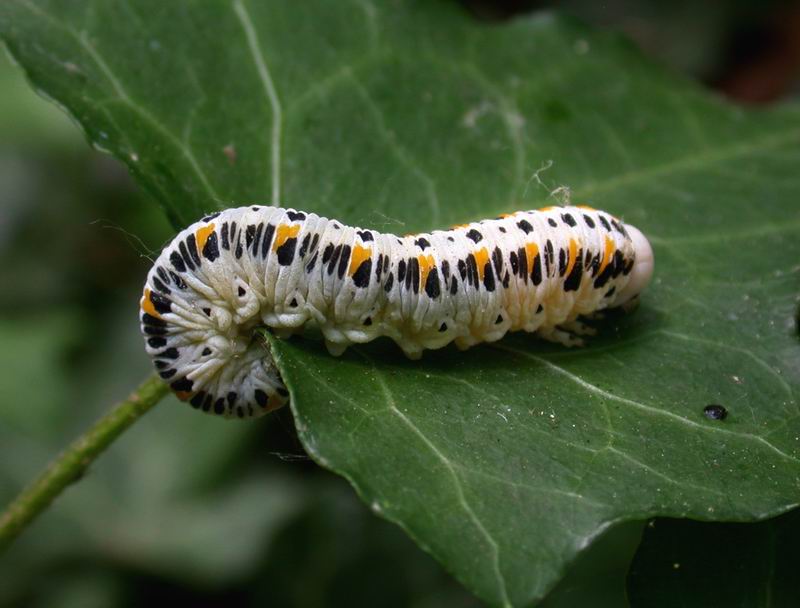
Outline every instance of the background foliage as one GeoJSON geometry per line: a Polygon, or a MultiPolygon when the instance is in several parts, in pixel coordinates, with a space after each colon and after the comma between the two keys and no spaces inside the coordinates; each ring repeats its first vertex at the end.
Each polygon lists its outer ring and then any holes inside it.
{"type": "MultiPolygon", "coordinates": [[[[286,412],[259,428],[222,425],[168,404],[155,412],[124,438],[87,479],[80,484],[5,558],[13,583],[3,587],[4,602],[74,602],[73,597],[103,603],[146,599],[151,594],[257,601],[259,598],[282,599],[287,605],[391,598],[399,604],[473,603],[430,559],[422,554],[396,529],[366,513],[344,484],[302,459],[302,450],[291,432],[291,421],[286,412]],[[55,582],[46,591],[35,584],[45,572],[55,582]],[[299,455],[287,461],[276,461],[275,455],[299,455]]],[[[17,287],[5,295],[4,354],[0,389],[3,403],[0,445],[14,456],[4,459],[6,499],[60,447],[147,370],[136,328],[129,320],[148,261],[140,256],[144,249],[157,250],[171,232],[154,205],[134,188],[117,165],[83,149],[71,130],[39,101],[32,101],[9,69],[9,106],[6,128],[11,145],[3,152],[4,282],[17,287]]],[[[731,385],[718,384],[714,397],[743,410],[734,410],[733,427],[754,435],[760,421],[737,418],[747,405],[759,404],[764,424],[783,419],[778,371],[797,369],[790,317],[794,307],[796,266],[790,259],[771,264],[768,255],[755,259],[749,249],[735,250],[741,256],[728,259],[735,246],[755,226],[752,245],[777,243],[791,250],[782,222],[798,217],[789,200],[797,193],[788,173],[797,139],[796,131],[781,130],[797,113],[744,117],[642,62],[624,44],[597,37],[590,40],[575,26],[545,24],[538,40],[551,45],[552,57],[580,56],[584,41],[601,62],[626,61],[634,76],[616,76],[641,88],[645,106],[656,102],[643,93],[653,78],[678,91],[677,104],[688,103],[703,119],[696,135],[708,135],[711,150],[702,152],[714,160],[722,150],[733,152],[731,165],[723,158],[721,174],[710,183],[705,167],[688,162],[677,186],[673,180],[645,180],[658,193],[624,185],[607,187],[602,200],[613,199],[610,209],[626,212],[626,218],[662,228],[657,253],[676,272],[654,289],[654,302],[618,331],[635,337],[644,328],[662,327],[666,316],[678,316],[691,325],[691,333],[726,341],[735,334],[729,328],[738,320],[710,314],[715,310],[743,316],[759,310],[757,323],[741,324],[740,342],[716,361],[720,351],[712,343],[694,347],[696,360],[681,360],[658,390],[650,380],[664,374],[664,364],[650,366],[637,352],[593,355],[593,361],[575,363],[579,377],[601,376],[616,358],[637,357],[649,382],[633,385],[632,401],[673,396],[676,384],[686,391],[706,391],[708,374],[729,366],[731,385]],[[696,326],[697,304],[689,301],[669,310],[659,309],[675,299],[676,285],[690,292],[698,277],[715,279],[696,295],[705,319],[714,319],[713,327],[696,326]],[[703,243],[699,259],[671,242],[720,222],[729,228],[703,243]],[[760,299],[733,306],[723,280],[741,279],[745,270],[744,293],[760,299]],[[701,215],[685,196],[718,197],[701,215]],[[740,121],[735,128],[709,124],[723,113],[740,121]],[[765,205],[748,217],[747,206],[757,194],[765,205]],[[743,389],[735,380],[743,368],[750,384],[743,389]],[[663,202],[635,205],[646,196],[663,202]],[[753,339],[764,340],[765,346],[751,346],[753,339]],[[771,141],[781,153],[771,153],[771,141]]],[[[357,355],[338,363],[334,370],[325,370],[332,362],[304,344],[280,346],[289,375],[295,382],[306,444],[317,456],[352,477],[369,503],[407,526],[425,545],[440,544],[438,555],[459,572],[445,552],[453,547],[464,556],[474,548],[452,544],[453,535],[415,521],[436,493],[401,499],[406,512],[392,511],[398,502],[374,482],[384,480],[395,487],[426,487],[418,478],[401,483],[375,464],[394,464],[379,451],[397,429],[378,417],[369,435],[379,441],[365,449],[354,449],[341,439],[360,423],[356,412],[337,399],[337,410],[343,415],[333,418],[314,407],[330,402],[331,392],[315,394],[304,368],[325,376],[329,386],[343,380],[346,392],[351,378],[369,369],[357,355]]],[[[663,455],[644,464],[680,481],[660,501],[638,491],[625,494],[626,516],[644,516],[655,512],[745,518],[763,516],[788,504],[784,494],[797,477],[792,467],[732,438],[732,445],[695,444],[703,453],[701,462],[663,455]],[[741,495],[707,502],[704,494],[688,489],[689,482],[729,491],[734,478],[741,495]],[[726,457],[736,457],[737,467],[709,477],[709,467],[725,467],[726,457]],[[750,472],[741,480],[742,463],[750,463],[750,472]]],[[[587,133],[604,129],[591,113],[595,101],[580,102],[586,83],[573,91],[569,75],[564,82],[544,83],[560,94],[545,100],[545,94],[532,105],[544,113],[534,119],[527,109],[519,115],[545,128],[536,135],[553,137],[554,148],[531,156],[542,159],[559,158],[559,164],[541,177],[551,184],[581,185],[581,162],[570,168],[566,150],[586,150],[587,133]]],[[[576,593],[589,592],[596,599],[603,588],[610,605],[620,605],[626,569],[637,543],[640,529],[635,524],[615,531],[590,551],[547,601],[576,601],[576,593]]],[[[338,148],[345,155],[325,173],[331,152],[314,149],[313,142],[340,141],[330,135],[330,123],[302,110],[297,133],[311,133],[310,142],[297,154],[309,164],[318,180],[287,185],[288,190],[354,184],[379,194],[386,182],[370,179],[373,167],[346,156],[351,144],[363,153],[377,125],[366,126],[362,139],[351,128],[338,148]],[[347,165],[347,180],[336,176],[347,165]]],[[[147,140],[127,150],[137,150],[151,192],[176,188],[169,211],[179,223],[193,218],[207,203],[192,188],[195,181],[181,181],[180,172],[191,172],[193,162],[162,137],[156,149],[147,140]]],[[[431,362],[431,371],[445,378],[414,378],[418,399],[399,388],[414,370],[388,351],[366,351],[389,362],[388,391],[399,394],[421,425],[440,424],[435,418],[420,417],[431,405],[423,402],[434,391],[446,395],[462,364],[466,370],[485,369],[479,353],[431,362]]],[[[308,192],[301,198],[316,202],[305,206],[380,226],[400,217],[412,228],[431,226],[434,220],[387,204],[388,213],[370,216],[354,204],[367,195],[363,192],[308,192]]],[[[562,377],[545,399],[552,410],[540,416],[546,436],[540,449],[552,454],[561,435],[580,425],[588,438],[596,435],[590,418],[573,408],[574,421],[563,419],[572,402],[586,398],[578,387],[564,388],[562,377]]],[[[475,193],[458,195],[467,207],[444,200],[439,221],[486,215],[500,209],[483,209],[493,187],[516,187],[516,195],[539,201],[546,197],[546,190],[509,176],[490,185],[467,181],[475,193]]],[[[270,187],[264,159],[269,157],[269,145],[254,153],[251,167],[242,145],[238,147],[232,188],[239,197],[261,200],[270,187]],[[236,176],[259,172],[263,182],[236,182],[236,176]]],[[[639,141],[621,142],[615,159],[598,157],[600,146],[588,158],[606,163],[595,168],[613,176],[624,159],[624,153],[676,155],[680,163],[682,139],[663,128],[646,147],[639,141]]],[[[417,157],[397,153],[387,166],[399,166],[394,189],[430,204],[430,183],[420,177],[417,157]]],[[[503,121],[491,123],[475,143],[475,151],[463,154],[488,165],[458,167],[464,173],[436,177],[445,181],[491,171],[491,155],[481,150],[503,121]]],[[[652,476],[642,472],[639,478],[635,463],[616,464],[596,484],[608,492],[608,484],[644,482],[652,476]]],[[[142,116],[127,116],[113,98],[105,105],[107,114],[137,128],[121,130],[126,136],[146,138],[153,122],[142,116]]],[[[471,424],[475,437],[463,437],[457,462],[470,462],[465,450],[485,445],[501,420],[471,424]]],[[[643,600],[634,573],[659,573],[658,566],[641,556],[660,539],[647,536],[632,571],[631,601],[643,600]]],[[[558,568],[547,577],[535,571],[533,588],[524,561],[516,561],[521,572],[514,576],[533,591],[518,591],[520,599],[534,595],[557,580],[558,568]]],[[[216,135],[212,112],[192,118],[190,138],[199,140],[198,149],[209,151],[202,139],[216,135]]],[[[463,574],[460,577],[485,597],[497,600],[491,576],[463,574]]],[[[614,410],[632,442],[647,431],[642,419],[614,410]]],[[[355,110],[347,104],[352,95],[322,96],[329,112],[348,116],[355,110]]],[[[403,102],[391,93],[380,97],[376,107],[390,106],[389,114],[404,125],[403,102]]],[[[508,453],[493,462],[471,463],[473,471],[507,474],[508,453]]],[[[523,424],[520,439],[503,433],[497,437],[506,448],[513,444],[536,450],[523,424]]],[[[686,433],[677,432],[653,449],[685,451],[686,433]]],[[[383,140],[378,149],[383,158],[397,134],[374,115],[383,140]]],[[[687,348],[669,344],[653,362],[687,357],[687,348]]],[[[515,386],[497,367],[488,392],[502,395],[503,386],[515,386]]],[[[776,427],[779,444],[792,453],[792,426],[776,427]]],[[[476,121],[500,119],[504,114],[475,105],[476,121]]],[[[363,97],[391,86],[392,79],[370,83],[364,91],[354,88],[363,97]]],[[[449,420],[466,399],[439,403],[449,420]]],[[[194,159],[199,165],[225,170],[224,158],[194,159]]],[[[309,166],[287,163],[287,173],[300,180],[309,166]]],[[[520,453],[516,464],[542,464],[535,453],[520,453]]],[[[545,459],[544,488],[560,473],[545,459]]],[[[424,470],[407,461],[394,469],[413,476],[424,470]]],[[[560,357],[557,350],[536,347],[535,357],[560,357]]],[[[428,487],[435,490],[450,473],[435,474],[428,487]]],[[[620,107],[612,119],[623,125],[631,116],[620,107]]],[[[92,133],[97,144],[109,136],[101,127],[92,133]]],[[[482,410],[459,410],[465,419],[482,415],[482,410]]],[[[763,586],[770,573],[753,577],[753,586],[763,586]]],[[[551,541],[565,538],[563,528],[551,531],[551,541]]],[[[612,335],[595,346],[600,349],[618,339],[612,335]]],[[[557,526],[581,521],[558,516],[557,526]]],[[[518,340],[507,343],[512,349],[529,347],[518,340]]],[[[692,412],[698,414],[701,405],[688,399],[692,412]]],[[[522,166],[526,178],[539,166],[522,166]]],[[[476,486],[476,493],[486,492],[485,480],[476,486]]],[[[558,559],[574,557],[575,546],[558,559]]],[[[369,405],[382,406],[384,399],[369,400],[369,405]]],[[[500,399],[517,406],[513,395],[500,399]]],[[[392,68],[405,74],[402,62],[392,68]]],[[[120,154],[120,143],[108,144],[120,154]]],[[[563,511],[555,502],[544,506],[563,511]]]]}

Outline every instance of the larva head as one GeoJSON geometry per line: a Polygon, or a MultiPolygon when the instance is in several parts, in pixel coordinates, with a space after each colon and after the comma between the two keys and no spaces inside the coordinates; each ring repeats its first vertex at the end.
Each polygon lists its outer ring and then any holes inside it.
{"type": "Polygon", "coordinates": [[[626,229],[633,245],[635,254],[635,261],[627,283],[623,289],[618,293],[611,306],[613,307],[620,306],[633,299],[645,289],[651,280],[654,268],[654,257],[651,245],[645,236],[636,227],[626,224],[626,229]]]}

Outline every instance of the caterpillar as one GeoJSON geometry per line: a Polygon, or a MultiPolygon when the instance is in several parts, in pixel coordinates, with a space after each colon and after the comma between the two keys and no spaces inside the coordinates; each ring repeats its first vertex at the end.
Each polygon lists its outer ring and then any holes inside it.
{"type": "Polygon", "coordinates": [[[227,417],[250,418],[285,405],[289,395],[269,354],[257,337],[256,328],[266,327],[283,336],[312,326],[319,329],[331,354],[340,355],[348,346],[386,336],[395,341],[409,358],[419,358],[424,349],[438,349],[453,341],[460,349],[500,339],[508,331],[523,330],[568,345],[581,344],[580,335],[591,332],[577,317],[630,302],[644,289],[652,276],[654,261],[651,245],[639,230],[606,213],[584,206],[566,206],[519,212],[434,232],[401,237],[353,227],[311,213],[269,206],[231,208],[207,216],[180,232],[158,257],[148,275],[141,302],[141,329],[156,369],[180,399],[203,411],[227,417]]]}

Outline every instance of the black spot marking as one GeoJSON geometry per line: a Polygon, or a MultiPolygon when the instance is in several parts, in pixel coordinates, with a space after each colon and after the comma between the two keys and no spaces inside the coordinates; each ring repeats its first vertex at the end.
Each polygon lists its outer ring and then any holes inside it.
{"type": "Polygon", "coordinates": [[[444,323],[443,321],[438,330],[440,332],[446,332],[448,328],[445,322],[444,323]]]}
{"type": "Polygon", "coordinates": [[[246,291],[243,286],[239,286],[237,292],[239,296],[239,297],[243,297],[245,295],[246,291]]]}
{"type": "Polygon", "coordinates": [[[582,250],[580,250],[577,255],[576,262],[564,283],[564,292],[577,291],[580,285],[583,271],[583,266],[580,262],[582,259],[582,250]]]}
{"type": "Polygon", "coordinates": [[[311,238],[311,234],[309,233],[304,237],[297,255],[301,258],[304,258],[308,249],[310,242],[311,238]]]}
{"type": "Polygon", "coordinates": [[[514,275],[517,276],[519,273],[520,266],[519,265],[519,260],[516,252],[512,251],[509,256],[510,264],[514,275]]]}
{"type": "Polygon", "coordinates": [[[328,275],[332,275],[334,272],[340,256],[341,255],[342,245],[337,245],[334,249],[329,262],[327,271],[328,275]]]}
{"type": "Polygon", "coordinates": [[[173,251],[170,255],[170,260],[174,268],[179,272],[186,272],[186,266],[181,255],[177,251],[173,251]]]}
{"type": "MultiPolygon", "coordinates": [[[[528,264],[527,253],[524,248],[520,248],[517,252],[517,257],[519,265],[519,276],[523,278],[527,284],[528,278],[528,264]]],[[[537,255],[538,258],[538,252],[537,255]]]]}
{"type": "Polygon", "coordinates": [[[625,276],[629,275],[633,268],[634,264],[634,259],[631,259],[627,261],[623,270],[623,275],[625,276]]]}
{"type": "Polygon", "coordinates": [[[565,213],[561,215],[562,222],[563,221],[568,225],[571,227],[575,227],[577,223],[572,215],[568,213],[565,213]]]}
{"type": "Polygon", "coordinates": [[[160,348],[166,345],[167,342],[165,338],[161,337],[152,337],[147,339],[147,344],[152,348],[160,348]]]}
{"type": "Polygon", "coordinates": [[[191,398],[189,402],[192,406],[197,409],[201,407],[206,394],[202,391],[200,391],[191,398]]]}
{"type": "Polygon", "coordinates": [[[450,242],[454,242],[454,238],[452,236],[448,236],[447,239],[450,242]]]}
{"type": "Polygon", "coordinates": [[[703,412],[706,417],[711,420],[718,420],[720,421],[726,418],[728,413],[726,408],[724,406],[717,404],[709,404],[704,407],[703,412]]]}
{"type": "Polygon", "coordinates": [[[595,279],[593,284],[595,288],[600,288],[604,286],[608,281],[611,277],[614,269],[613,267],[613,263],[609,263],[603,270],[595,279]]]}
{"type": "Polygon", "coordinates": [[[224,222],[222,226],[221,231],[221,245],[223,250],[230,250],[229,230],[229,226],[228,222],[224,222]]]}
{"type": "MultiPolygon", "coordinates": [[[[356,270],[352,277],[352,279],[355,285],[360,288],[366,288],[369,284],[372,265],[372,258],[368,258],[363,260],[356,270]]],[[[380,263],[380,256],[379,258],[379,265],[380,263]]]]}
{"type": "Polygon", "coordinates": [[[179,358],[179,350],[175,347],[171,347],[155,355],[158,357],[167,359],[171,359],[173,360],[179,358]]]}
{"type": "Polygon", "coordinates": [[[262,259],[266,259],[268,256],[275,232],[275,225],[270,223],[266,226],[262,243],[261,252],[262,259]]]}
{"type": "Polygon", "coordinates": [[[517,226],[526,234],[528,234],[533,231],[533,227],[532,226],[527,220],[523,219],[517,222],[517,226]]]}
{"type": "Polygon", "coordinates": [[[251,248],[256,232],[256,226],[252,224],[248,225],[245,231],[245,236],[247,250],[251,248]]]}
{"type": "Polygon", "coordinates": [[[565,274],[567,266],[567,252],[562,247],[559,251],[559,276],[563,276],[565,274]]]}
{"type": "Polygon", "coordinates": [[[503,321],[502,315],[498,315],[497,320],[496,318],[495,324],[501,324],[503,321]]]}
{"type": "Polygon", "coordinates": [[[214,412],[219,415],[223,414],[225,410],[225,402],[224,398],[220,398],[218,399],[217,399],[214,405],[214,412]]]}
{"type": "MultiPolygon", "coordinates": [[[[195,266],[191,255],[189,255],[189,251],[186,247],[186,243],[182,240],[178,245],[178,249],[181,253],[181,257],[183,257],[183,262],[189,270],[194,270],[195,266]]],[[[194,241],[194,236],[189,237],[194,241]]],[[[188,241],[189,239],[185,239],[188,241]]]]}
{"type": "Polygon", "coordinates": [[[142,323],[146,325],[150,325],[162,327],[166,327],[166,322],[163,320],[153,316],[147,313],[143,313],[141,317],[142,323]]]}
{"type": "Polygon", "coordinates": [[[212,231],[205,243],[202,253],[205,258],[212,262],[218,258],[219,256],[218,237],[216,232],[212,231]]]}
{"type": "Polygon", "coordinates": [[[448,261],[444,259],[441,263],[442,277],[445,282],[449,281],[450,275],[450,265],[448,261]]]}
{"type": "Polygon", "coordinates": [[[589,215],[583,213],[583,217],[584,221],[589,228],[593,229],[596,225],[594,221],[589,215]]]}
{"type": "Polygon", "coordinates": [[[143,329],[144,333],[148,335],[155,336],[163,336],[168,333],[166,327],[160,327],[156,326],[146,325],[143,329]]]}
{"type": "Polygon", "coordinates": [[[557,227],[557,222],[552,218],[548,218],[547,220],[548,224],[552,227],[557,227]]]}
{"type": "Polygon", "coordinates": [[[344,245],[341,252],[340,259],[338,267],[338,278],[342,279],[346,272],[351,253],[351,245],[344,245]]]}
{"type": "Polygon", "coordinates": [[[441,290],[438,270],[434,268],[429,271],[426,281],[425,288],[426,295],[432,299],[439,297],[441,290]]]}
{"type": "Polygon", "coordinates": [[[219,216],[221,212],[215,212],[206,216],[201,219],[202,222],[208,222],[214,219],[219,216]]]}
{"type": "Polygon", "coordinates": [[[464,235],[468,238],[472,240],[476,243],[480,242],[483,238],[482,234],[477,230],[475,229],[471,229],[464,235]]]}
{"type": "Polygon", "coordinates": [[[400,260],[398,264],[397,273],[398,282],[403,283],[405,279],[406,273],[406,260],[400,260]]]}
{"type": "Polygon", "coordinates": [[[293,298],[290,303],[290,307],[296,307],[298,306],[298,302],[296,298],[293,298]]]}
{"type": "Polygon", "coordinates": [[[616,291],[616,287],[614,285],[604,296],[604,298],[609,298],[614,295],[615,291],[616,291]]]}
{"type": "Polygon", "coordinates": [[[540,304],[537,308],[535,315],[536,314],[541,314],[539,313],[543,312],[543,306],[540,304]]]}
{"type": "Polygon", "coordinates": [[[201,354],[203,355],[201,356],[207,356],[212,354],[212,350],[210,348],[206,347],[207,348],[204,348],[201,354]]]}
{"type": "Polygon", "coordinates": [[[156,290],[166,295],[171,294],[171,290],[157,277],[153,277],[153,284],[156,290]]]}
{"type": "Polygon", "coordinates": [[[420,237],[414,241],[414,244],[419,247],[423,252],[426,248],[430,247],[430,242],[426,239],[424,237],[420,237]]]}
{"type": "Polygon", "coordinates": [[[611,227],[609,223],[606,218],[602,215],[599,215],[599,220],[602,225],[606,230],[610,232],[611,231],[611,227]]]}
{"type": "Polygon", "coordinates": [[[457,279],[453,276],[451,283],[450,289],[450,293],[451,295],[455,295],[457,293],[458,289],[458,283],[457,279]]]}
{"type": "Polygon", "coordinates": [[[181,379],[177,380],[170,384],[171,388],[175,391],[184,392],[191,392],[193,385],[193,381],[186,378],[181,379]]]}
{"type": "Polygon", "coordinates": [[[617,250],[614,254],[614,258],[612,263],[614,267],[612,274],[613,278],[617,277],[621,274],[624,269],[625,263],[624,257],[621,251],[617,250]]]}
{"type": "Polygon", "coordinates": [[[364,242],[369,242],[374,241],[374,239],[373,235],[370,231],[366,230],[362,231],[357,231],[358,236],[359,236],[363,243],[364,242]]]}
{"type": "Polygon", "coordinates": [[[496,287],[494,273],[491,265],[488,261],[484,266],[484,276],[483,283],[485,288],[490,292],[494,291],[496,287]]]}
{"type": "Polygon", "coordinates": [[[211,309],[206,307],[202,308],[202,310],[205,315],[209,317],[211,316],[211,309]]]}
{"type": "Polygon", "coordinates": [[[479,277],[477,263],[476,259],[473,254],[469,254],[466,261],[467,269],[467,279],[470,285],[476,288],[480,287],[479,286],[479,277]]]}
{"type": "Polygon", "coordinates": [[[323,252],[322,263],[327,264],[332,256],[334,249],[334,245],[331,243],[329,243],[323,252]]]}
{"type": "Polygon", "coordinates": [[[229,406],[233,407],[238,397],[237,393],[233,391],[229,391],[227,395],[227,399],[229,406]]]}
{"type": "Polygon", "coordinates": [[[267,406],[268,402],[268,395],[264,391],[260,389],[255,389],[254,396],[256,401],[262,408],[267,406]]]}
{"type": "Polygon", "coordinates": [[[503,287],[503,288],[507,289],[509,287],[510,277],[508,271],[506,271],[503,277],[502,283],[503,287]]]}
{"type": "Polygon", "coordinates": [[[393,273],[390,272],[388,276],[387,280],[384,286],[384,290],[385,292],[389,292],[392,288],[394,280],[394,278],[393,273]]]}
{"type": "Polygon", "coordinates": [[[505,233],[507,232],[505,228],[501,226],[499,226],[498,229],[501,233],[505,233]]]}
{"type": "Polygon", "coordinates": [[[168,275],[164,268],[160,266],[159,266],[157,267],[156,268],[156,272],[165,284],[169,284],[170,280],[168,275]]]}
{"type": "Polygon", "coordinates": [[[196,239],[194,234],[190,234],[186,239],[187,248],[194,264],[198,267],[200,267],[201,263],[200,257],[197,248],[196,239]]]}
{"type": "Polygon", "coordinates": [[[315,252],[311,259],[306,266],[306,270],[307,274],[312,272],[317,260],[318,256],[318,252],[315,252]]]}
{"type": "Polygon", "coordinates": [[[292,237],[287,239],[277,250],[277,257],[279,265],[283,266],[287,266],[291,264],[294,258],[297,242],[297,238],[292,237]]]}
{"type": "Polygon", "coordinates": [[[302,212],[293,211],[289,210],[291,211],[287,211],[287,216],[290,221],[301,221],[306,219],[306,215],[302,212]]]}
{"type": "Polygon", "coordinates": [[[370,326],[372,325],[372,321],[371,317],[367,317],[363,322],[363,325],[366,326],[370,326]]]}
{"type": "Polygon", "coordinates": [[[467,269],[466,264],[464,260],[458,260],[457,265],[459,272],[462,281],[466,279],[467,273],[467,269]]]}
{"type": "MultiPolygon", "coordinates": [[[[538,286],[542,281],[542,272],[541,255],[537,253],[534,259],[533,263],[533,267],[531,273],[531,280],[534,286],[538,286]]],[[[527,261],[524,262],[527,263],[527,261]]]]}
{"type": "Polygon", "coordinates": [[[552,242],[548,239],[545,244],[544,253],[545,268],[547,276],[551,276],[554,265],[554,250],[552,242]]]}
{"type": "Polygon", "coordinates": [[[150,301],[153,305],[156,311],[161,314],[165,314],[171,312],[171,301],[167,298],[160,294],[154,291],[150,291],[150,301]]]}
{"type": "Polygon", "coordinates": [[[253,257],[257,257],[259,252],[259,247],[264,229],[264,225],[265,224],[261,223],[257,226],[252,246],[253,257]]]}
{"type": "Polygon", "coordinates": [[[415,258],[410,258],[408,264],[409,270],[406,277],[406,288],[409,289],[409,281],[410,283],[410,287],[414,293],[418,293],[420,286],[420,272],[419,261],[415,258]]]}
{"type": "Polygon", "coordinates": [[[492,263],[493,261],[495,271],[498,277],[501,276],[502,268],[503,265],[502,252],[498,246],[492,251],[492,263]]]}

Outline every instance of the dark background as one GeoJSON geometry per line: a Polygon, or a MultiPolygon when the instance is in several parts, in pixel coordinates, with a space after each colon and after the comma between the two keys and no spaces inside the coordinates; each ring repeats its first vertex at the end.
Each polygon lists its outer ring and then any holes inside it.
{"type": "MultiPolygon", "coordinates": [[[[170,399],[138,423],[0,560],[0,606],[137,606],[149,601],[174,601],[198,606],[235,605],[319,606],[323,605],[472,606],[478,603],[397,528],[372,515],[344,481],[310,463],[296,439],[288,410],[255,424],[226,423],[191,412],[170,399]]],[[[149,259],[174,233],[156,203],[137,189],[123,167],[113,159],[89,148],[76,126],[54,106],[38,98],[6,57],[0,63],[0,345],[0,501],[5,503],[63,447],[114,402],[128,393],[150,370],[138,332],[136,307],[149,259]]],[[[498,21],[526,12],[558,8],[602,28],[625,33],[650,56],[740,104],[765,106],[796,98],[800,92],[800,3],[772,0],[660,1],[652,0],[572,0],[561,2],[463,0],[462,4],[479,19],[498,21]]],[[[606,595],[593,595],[595,605],[618,605],[625,566],[638,542],[640,527],[620,529],[590,554],[560,590],[611,581],[606,595]]]]}

